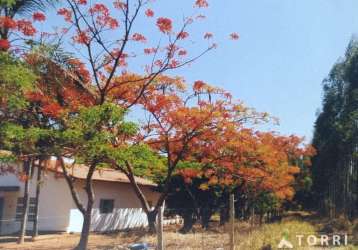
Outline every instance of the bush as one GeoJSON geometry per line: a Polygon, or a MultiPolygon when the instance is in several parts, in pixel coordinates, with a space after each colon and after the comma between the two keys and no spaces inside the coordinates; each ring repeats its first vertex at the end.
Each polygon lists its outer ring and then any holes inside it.
{"type": "Polygon", "coordinates": [[[326,233],[346,232],[350,232],[349,231],[352,225],[350,221],[348,219],[341,217],[332,220],[323,226],[322,231],[326,233]]]}

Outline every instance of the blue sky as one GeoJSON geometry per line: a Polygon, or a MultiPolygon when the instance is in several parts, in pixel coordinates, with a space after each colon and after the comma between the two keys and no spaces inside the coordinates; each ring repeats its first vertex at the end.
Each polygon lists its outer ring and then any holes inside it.
{"type": "MultiPolygon", "coordinates": [[[[346,46],[351,38],[358,30],[358,1],[354,0],[209,0],[210,6],[202,12],[208,17],[201,25],[194,25],[190,32],[195,40],[207,31],[213,32],[219,41],[219,47],[190,66],[175,72],[175,74],[182,75],[190,82],[200,79],[212,84],[229,90],[233,95],[259,111],[265,111],[280,119],[280,125],[267,127],[283,134],[296,134],[311,139],[317,110],[321,107],[322,89],[322,80],[326,77],[334,63],[344,54],[346,46]],[[240,40],[236,42],[230,41],[227,36],[232,32],[239,32],[240,40]]],[[[175,1],[171,0],[156,0],[153,7],[157,16],[182,17],[198,12],[192,8],[194,0],[175,1]]],[[[143,21],[139,21],[136,29],[147,35],[151,35],[143,21]]],[[[57,18],[53,18],[50,24],[55,25],[57,18]]]]}
{"type": "Polygon", "coordinates": [[[188,79],[201,78],[229,90],[238,98],[260,111],[266,111],[280,119],[280,126],[271,128],[285,134],[293,133],[311,138],[317,109],[321,107],[322,89],[322,81],[327,75],[338,58],[344,55],[345,49],[350,39],[358,30],[358,1],[349,0],[226,0],[211,0],[208,15],[207,26],[218,35],[225,36],[228,31],[233,30],[239,32],[241,37],[238,43],[226,42],[216,50],[194,65],[186,74],[188,79]]]}

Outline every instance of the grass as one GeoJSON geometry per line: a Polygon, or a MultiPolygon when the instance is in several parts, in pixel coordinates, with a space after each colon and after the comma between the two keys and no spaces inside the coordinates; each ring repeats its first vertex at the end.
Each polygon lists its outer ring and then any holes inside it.
{"type": "MultiPolygon", "coordinates": [[[[314,235],[318,237],[317,231],[319,231],[322,225],[314,223],[310,220],[305,220],[300,217],[296,218],[291,216],[280,222],[269,224],[265,224],[261,226],[252,226],[248,223],[244,222],[237,222],[235,228],[235,240],[236,250],[262,250],[266,245],[267,249],[277,249],[278,244],[285,234],[287,238],[294,245],[294,249],[305,250],[310,250],[329,249],[316,246],[308,246],[307,239],[307,235],[314,235]],[[305,235],[300,247],[296,235],[305,235]]],[[[219,249],[228,249],[229,236],[228,235],[228,227],[213,227],[215,230],[203,231],[197,227],[195,229],[195,233],[183,234],[176,233],[172,228],[164,232],[164,239],[165,249],[172,250],[197,250],[208,249],[212,250],[219,249]]],[[[137,240],[140,242],[146,242],[153,246],[156,244],[156,236],[151,236],[145,235],[137,240]]],[[[329,248],[330,249],[339,250],[357,250],[358,246],[349,245],[349,246],[329,248]]],[[[317,238],[319,243],[320,238],[317,238]]]]}
{"type": "Polygon", "coordinates": [[[259,249],[265,246],[270,246],[274,249],[278,244],[285,234],[288,240],[293,243],[296,242],[296,235],[303,234],[315,234],[315,227],[309,223],[296,220],[292,221],[287,221],[278,223],[268,224],[256,228],[249,231],[245,234],[240,233],[236,235],[236,244],[238,249],[259,249]]]}
{"type": "MultiPolygon", "coordinates": [[[[317,235],[317,232],[321,230],[323,223],[321,218],[298,215],[288,215],[280,222],[258,226],[252,226],[248,223],[244,222],[237,222],[235,228],[235,238],[236,250],[261,250],[265,246],[269,249],[277,249],[277,245],[285,234],[288,240],[293,243],[294,249],[303,250],[312,250],[329,249],[320,247],[309,247],[304,239],[303,244],[300,248],[297,242],[296,235],[317,235]]],[[[228,249],[229,236],[228,233],[228,227],[218,227],[217,222],[213,222],[209,231],[204,231],[198,226],[195,227],[195,232],[186,234],[181,234],[177,232],[179,226],[173,226],[167,227],[164,233],[165,249],[170,250],[204,250],[228,249]]],[[[141,231],[133,232],[127,232],[108,234],[91,234],[89,248],[92,250],[98,249],[105,250],[123,249],[130,244],[143,242],[147,243],[154,249],[157,240],[156,235],[148,235],[141,231]]],[[[61,235],[48,235],[40,236],[37,242],[28,242],[24,245],[20,246],[13,242],[5,243],[0,243],[0,249],[13,250],[22,250],[26,249],[37,250],[44,250],[51,249],[66,250],[73,249],[79,239],[79,234],[70,235],[65,234],[61,235]]],[[[358,246],[351,245],[344,247],[335,247],[334,250],[358,250],[358,246]]]]}

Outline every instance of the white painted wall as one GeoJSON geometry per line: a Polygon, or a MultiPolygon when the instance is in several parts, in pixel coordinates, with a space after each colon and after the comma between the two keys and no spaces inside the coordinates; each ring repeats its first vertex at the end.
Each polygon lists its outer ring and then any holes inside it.
{"type": "MultiPolygon", "coordinates": [[[[99,181],[94,181],[95,199],[91,229],[93,231],[110,231],[147,226],[147,221],[146,216],[141,209],[140,203],[130,185],[126,183],[99,181]],[[114,210],[113,214],[100,214],[99,209],[100,199],[115,199],[114,210]]],[[[83,218],[73,201],[70,191],[64,178],[58,177],[52,172],[45,172],[43,179],[43,183],[41,189],[39,215],[39,231],[48,231],[81,232],[83,218]]],[[[0,197],[4,197],[5,204],[1,229],[2,234],[14,233],[20,229],[20,223],[15,221],[17,198],[22,196],[24,187],[23,183],[18,180],[16,176],[10,174],[0,176],[0,186],[20,186],[20,192],[0,192],[0,197]]],[[[76,188],[79,192],[79,196],[82,202],[86,202],[86,195],[83,188],[84,184],[82,180],[76,181],[76,188]]],[[[30,197],[35,197],[36,187],[36,174],[34,174],[30,186],[30,197]]],[[[143,187],[145,194],[154,202],[157,198],[157,194],[151,191],[149,187],[143,187]]],[[[28,225],[28,229],[32,228],[31,221],[28,225]]]]}
{"type": "Polygon", "coordinates": [[[11,174],[6,173],[2,175],[0,175],[0,186],[19,186],[19,180],[15,175],[10,173],[11,174]]]}

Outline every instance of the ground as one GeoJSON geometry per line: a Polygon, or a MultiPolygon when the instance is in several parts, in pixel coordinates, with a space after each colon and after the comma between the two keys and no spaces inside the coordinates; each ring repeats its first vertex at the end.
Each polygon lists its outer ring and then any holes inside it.
{"type": "MultiPolygon", "coordinates": [[[[273,249],[277,249],[277,246],[284,235],[295,245],[295,249],[305,249],[318,250],[323,248],[317,247],[307,247],[306,239],[302,240],[302,246],[298,248],[296,234],[304,234],[306,238],[309,235],[316,235],[324,226],[321,220],[315,219],[310,216],[296,215],[287,216],[280,222],[262,225],[253,226],[246,222],[238,222],[236,225],[235,241],[237,250],[246,250],[273,249]]],[[[223,249],[227,249],[229,240],[227,228],[223,227],[218,227],[214,221],[210,231],[204,231],[198,227],[195,228],[195,232],[183,235],[176,231],[180,228],[176,226],[167,227],[164,233],[165,245],[165,249],[172,250],[178,249],[183,250],[203,249],[208,250],[223,249]]],[[[51,249],[58,250],[68,250],[73,249],[79,239],[79,235],[75,234],[53,234],[51,235],[42,235],[34,242],[28,241],[24,245],[20,246],[15,243],[16,238],[12,237],[2,237],[0,245],[0,249],[13,250],[47,250],[51,249]]],[[[102,250],[121,250],[134,243],[144,242],[154,249],[156,242],[156,235],[148,235],[141,231],[133,231],[131,232],[125,232],[109,234],[92,234],[90,238],[89,249],[93,250],[97,249],[102,250]]],[[[349,244],[351,245],[344,247],[335,247],[334,250],[351,250],[358,249],[358,245],[349,244]]],[[[352,238],[348,239],[352,244],[352,238]]]]}

